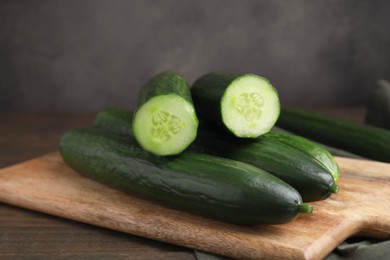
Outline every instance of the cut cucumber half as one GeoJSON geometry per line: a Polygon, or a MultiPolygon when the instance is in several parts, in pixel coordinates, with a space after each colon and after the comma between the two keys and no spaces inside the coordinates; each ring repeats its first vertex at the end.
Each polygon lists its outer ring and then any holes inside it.
{"type": "Polygon", "coordinates": [[[197,112],[200,118],[209,123],[215,124],[223,127],[238,137],[249,138],[255,138],[270,131],[275,124],[279,116],[280,110],[280,104],[278,94],[276,90],[267,79],[253,74],[245,74],[241,75],[222,73],[209,73],[197,80],[192,87],[192,93],[197,112]]]}
{"type": "Polygon", "coordinates": [[[146,150],[152,152],[157,155],[173,155],[181,152],[191,144],[196,137],[197,131],[196,131],[198,123],[193,106],[176,94],[170,94],[166,95],[158,96],[152,98],[147,102],[136,112],[133,123],[133,130],[139,144],[146,150]]]}
{"type": "Polygon", "coordinates": [[[141,91],[140,98],[140,104],[133,118],[133,130],[135,138],[143,149],[160,156],[173,155],[180,153],[186,149],[195,139],[197,135],[198,121],[192,101],[188,84],[178,74],[171,72],[164,72],[156,76],[145,85],[141,91]]]}
{"type": "Polygon", "coordinates": [[[279,99],[277,93],[268,80],[254,75],[244,75],[234,80],[229,86],[223,96],[221,102],[221,107],[222,119],[227,128],[237,136],[242,137],[257,137],[270,131],[275,124],[279,115],[280,109],[279,99]]]}

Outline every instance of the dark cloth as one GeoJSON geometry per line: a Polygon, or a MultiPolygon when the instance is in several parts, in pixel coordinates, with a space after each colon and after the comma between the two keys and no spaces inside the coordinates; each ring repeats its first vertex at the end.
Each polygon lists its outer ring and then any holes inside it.
{"type": "MultiPolygon", "coordinates": [[[[330,253],[324,260],[390,260],[390,240],[381,240],[369,238],[358,238],[353,237],[348,239],[341,244],[330,253]]],[[[228,258],[198,251],[195,250],[195,256],[197,260],[226,260],[230,258],[228,258]]]]}

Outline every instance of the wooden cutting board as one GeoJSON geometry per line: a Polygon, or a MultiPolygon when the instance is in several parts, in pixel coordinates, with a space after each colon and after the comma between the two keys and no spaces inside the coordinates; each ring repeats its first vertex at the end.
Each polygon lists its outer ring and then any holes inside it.
{"type": "Polygon", "coordinates": [[[315,208],[314,214],[303,214],[292,222],[282,225],[267,225],[251,227],[243,227],[215,221],[174,210],[133,197],[95,182],[80,175],[65,165],[58,153],[54,153],[0,170],[0,201],[6,203],[58,216],[115,230],[200,250],[236,258],[309,259],[319,259],[325,256],[350,235],[358,234],[381,238],[390,238],[390,164],[342,158],[336,158],[341,168],[340,192],[325,201],[312,203],[315,208]]]}

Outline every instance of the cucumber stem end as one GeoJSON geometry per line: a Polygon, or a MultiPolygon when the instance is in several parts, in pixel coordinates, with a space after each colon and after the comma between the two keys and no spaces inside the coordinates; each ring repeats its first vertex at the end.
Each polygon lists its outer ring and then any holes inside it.
{"type": "Polygon", "coordinates": [[[338,185],[334,184],[332,185],[331,185],[329,189],[331,193],[332,192],[333,193],[337,193],[340,189],[338,185]]]}
{"type": "Polygon", "coordinates": [[[307,213],[311,214],[313,211],[313,206],[309,204],[305,203],[302,203],[298,205],[299,212],[303,213],[307,213]]]}

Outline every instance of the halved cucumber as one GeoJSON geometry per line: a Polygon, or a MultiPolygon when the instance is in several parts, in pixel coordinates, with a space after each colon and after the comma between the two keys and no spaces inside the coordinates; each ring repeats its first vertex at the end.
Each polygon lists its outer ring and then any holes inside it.
{"type": "Polygon", "coordinates": [[[214,124],[227,129],[237,137],[254,138],[269,132],[276,122],[280,112],[280,104],[278,94],[276,90],[267,79],[253,74],[245,74],[209,73],[198,79],[194,84],[191,90],[194,101],[199,117],[208,123],[214,124]]]}
{"type": "Polygon", "coordinates": [[[141,146],[145,150],[161,156],[178,154],[184,150],[193,142],[197,135],[198,121],[192,102],[191,95],[187,82],[178,74],[171,72],[165,72],[157,75],[153,78],[142,88],[139,99],[139,105],[133,120],[133,130],[135,138],[141,146]]]}

